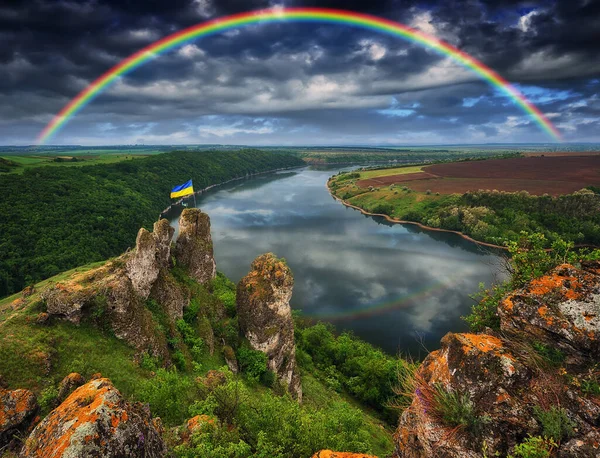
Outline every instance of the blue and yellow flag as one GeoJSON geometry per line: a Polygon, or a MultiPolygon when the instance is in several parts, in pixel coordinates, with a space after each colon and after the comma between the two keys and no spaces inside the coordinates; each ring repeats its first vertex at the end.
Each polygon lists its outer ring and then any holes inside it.
{"type": "Polygon", "coordinates": [[[176,198],[181,197],[195,193],[194,192],[192,182],[192,180],[190,180],[185,183],[181,185],[174,187],[171,192],[170,197],[172,198],[176,198]]]}

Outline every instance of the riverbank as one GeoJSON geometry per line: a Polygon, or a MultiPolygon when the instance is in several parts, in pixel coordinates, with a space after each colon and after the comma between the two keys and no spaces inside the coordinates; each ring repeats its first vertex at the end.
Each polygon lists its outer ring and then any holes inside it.
{"type": "Polygon", "coordinates": [[[331,179],[327,181],[326,186],[329,192],[333,198],[341,203],[345,206],[358,210],[365,215],[382,217],[389,222],[397,224],[406,224],[415,225],[425,230],[439,232],[450,233],[458,235],[464,239],[482,246],[508,251],[507,247],[477,240],[459,231],[439,228],[429,226],[413,221],[397,219],[381,213],[373,213],[352,204],[336,196],[329,185],[331,179]]]}

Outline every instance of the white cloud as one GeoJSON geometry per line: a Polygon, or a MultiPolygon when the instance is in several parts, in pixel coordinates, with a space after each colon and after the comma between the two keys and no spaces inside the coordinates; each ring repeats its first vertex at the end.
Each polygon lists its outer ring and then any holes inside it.
{"type": "Polygon", "coordinates": [[[521,31],[526,33],[530,31],[531,23],[532,19],[534,16],[539,14],[539,10],[533,10],[528,13],[520,17],[517,26],[521,31]]]}

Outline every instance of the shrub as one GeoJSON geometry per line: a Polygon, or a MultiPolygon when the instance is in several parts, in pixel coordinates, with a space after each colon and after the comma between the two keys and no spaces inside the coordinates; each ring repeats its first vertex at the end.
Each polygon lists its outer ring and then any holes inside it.
{"type": "Polygon", "coordinates": [[[267,357],[265,353],[252,349],[245,345],[242,345],[238,350],[236,354],[240,370],[246,374],[250,379],[259,380],[267,370],[267,357]]]}
{"type": "Polygon", "coordinates": [[[530,436],[523,442],[515,446],[514,451],[514,455],[509,455],[508,458],[550,458],[552,451],[558,446],[552,439],[544,438],[537,436],[534,437],[530,436]]]}
{"type": "Polygon", "coordinates": [[[496,330],[500,330],[500,319],[497,312],[497,308],[499,303],[510,289],[510,285],[506,283],[495,285],[490,289],[486,289],[483,283],[479,283],[479,293],[470,296],[474,299],[478,301],[472,308],[471,313],[467,316],[462,318],[468,323],[470,329],[474,332],[481,332],[487,327],[496,330]]]}
{"type": "Polygon", "coordinates": [[[158,416],[169,425],[173,425],[180,424],[187,419],[188,407],[196,394],[196,390],[193,383],[189,378],[174,370],[167,370],[162,368],[157,370],[155,377],[148,380],[143,381],[140,388],[139,396],[142,401],[149,403],[153,415],[158,416]]]}
{"type": "Polygon", "coordinates": [[[573,429],[576,425],[567,415],[566,411],[562,408],[557,406],[552,406],[549,410],[544,410],[538,406],[534,406],[534,414],[536,418],[541,424],[543,436],[551,439],[558,443],[564,439],[572,437],[574,433],[573,429]]]}
{"type": "Polygon", "coordinates": [[[56,405],[58,394],[58,390],[53,384],[43,390],[40,394],[39,399],[39,404],[41,408],[43,414],[50,412],[56,405]]]}

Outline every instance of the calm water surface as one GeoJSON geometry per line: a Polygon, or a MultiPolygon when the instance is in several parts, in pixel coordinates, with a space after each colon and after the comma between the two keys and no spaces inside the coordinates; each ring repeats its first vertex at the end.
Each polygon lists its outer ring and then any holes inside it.
{"type": "MultiPolygon", "coordinates": [[[[217,268],[237,283],[249,270],[250,264],[256,256],[270,251],[286,259],[294,274],[295,283],[291,305],[311,317],[332,323],[340,330],[351,330],[357,335],[391,353],[410,353],[416,357],[439,347],[439,340],[447,331],[461,331],[467,328],[460,317],[468,313],[473,302],[468,296],[476,291],[481,281],[487,285],[501,278],[500,267],[501,259],[495,254],[453,234],[425,231],[411,225],[390,224],[381,218],[366,216],[335,201],[324,187],[328,177],[340,170],[306,168],[262,176],[223,186],[197,197],[197,206],[210,215],[217,268]]],[[[172,223],[176,228],[177,222],[174,215],[172,223]]]]}

